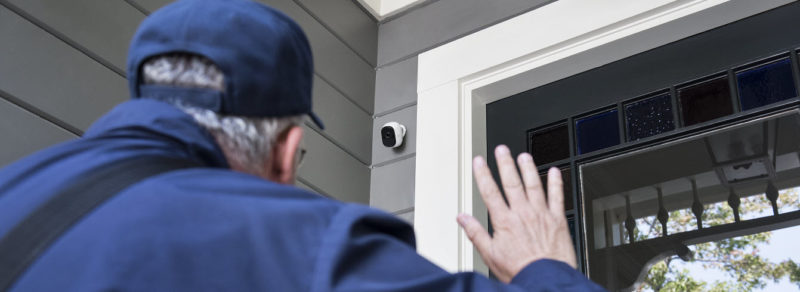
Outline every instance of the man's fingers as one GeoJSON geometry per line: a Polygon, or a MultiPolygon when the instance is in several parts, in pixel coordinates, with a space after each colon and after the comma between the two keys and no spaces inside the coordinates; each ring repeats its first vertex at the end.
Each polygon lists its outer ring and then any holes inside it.
{"type": "Polygon", "coordinates": [[[500,217],[504,216],[508,208],[489,170],[486,162],[483,157],[477,156],[473,161],[473,171],[476,182],[477,185],[482,198],[486,205],[490,215],[494,217],[500,217]]]}
{"type": "MultiPolygon", "coordinates": [[[[492,238],[479,222],[472,216],[464,214],[460,214],[457,218],[458,223],[464,230],[470,240],[475,246],[486,262],[489,258],[489,254],[492,238]]],[[[488,260],[486,263],[489,264],[488,260]]]]}
{"type": "Polygon", "coordinates": [[[565,211],[564,202],[563,183],[560,170],[558,168],[552,167],[548,173],[548,190],[547,194],[548,198],[548,206],[552,213],[559,216],[563,216],[565,211]]]}
{"type": "Polygon", "coordinates": [[[519,165],[528,199],[533,207],[540,210],[545,209],[545,205],[544,192],[536,166],[531,155],[527,153],[524,153],[518,156],[518,165],[519,165]]]}
{"type": "Polygon", "coordinates": [[[496,146],[495,153],[499,173],[503,188],[512,209],[517,205],[522,206],[526,204],[527,198],[514,161],[507,146],[504,145],[496,146]]]}

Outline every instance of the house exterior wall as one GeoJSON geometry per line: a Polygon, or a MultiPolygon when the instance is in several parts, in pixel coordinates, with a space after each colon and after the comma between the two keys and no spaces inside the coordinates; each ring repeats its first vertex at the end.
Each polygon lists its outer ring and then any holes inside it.
{"type": "Polygon", "coordinates": [[[370,205],[409,219],[413,224],[414,212],[414,198],[416,159],[417,80],[418,60],[417,55],[425,51],[505,20],[540,7],[553,1],[545,0],[505,0],[491,1],[469,0],[439,0],[431,1],[383,22],[379,25],[374,111],[375,112],[372,133],[372,166],[370,196],[370,205]],[[405,125],[407,129],[406,140],[403,146],[397,149],[390,149],[383,146],[379,136],[380,127],[391,120],[405,125]]]}
{"type": "MultiPolygon", "coordinates": [[[[148,14],[169,2],[165,0],[0,0],[0,57],[0,136],[10,138],[0,140],[0,167],[45,147],[80,136],[93,121],[115,105],[128,99],[125,65],[128,44],[138,25],[148,14]]],[[[313,97],[316,111],[326,123],[326,131],[321,131],[310,123],[305,124],[307,160],[299,172],[299,185],[347,201],[368,204],[371,158],[371,118],[373,114],[375,67],[377,63],[377,23],[351,0],[262,0],[287,14],[301,25],[309,37],[315,59],[315,68],[313,97]]]]}

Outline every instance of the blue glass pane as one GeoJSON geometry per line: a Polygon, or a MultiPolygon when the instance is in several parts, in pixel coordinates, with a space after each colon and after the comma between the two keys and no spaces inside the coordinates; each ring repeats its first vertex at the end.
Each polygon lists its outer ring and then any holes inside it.
{"type": "Polygon", "coordinates": [[[625,106],[625,112],[627,131],[627,141],[633,141],[673,130],[674,128],[673,108],[669,94],[664,94],[632,103],[625,106]]]}
{"type": "Polygon", "coordinates": [[[576,123],[577,152],[580,154],[588,153],[593,151],[602,149],[619,144],[620,140],[619,126],[617,113],[619,112],[615,109],[580,119],[576,123]]]}
{"type": "Polygon", "coordinates": [[[739,96],[742,108],[742,110],[746,110],[773,103],[797,96],[797,91],[793,79],[791,63],[788,58],[741,72],[737,73],[739,96]]]}

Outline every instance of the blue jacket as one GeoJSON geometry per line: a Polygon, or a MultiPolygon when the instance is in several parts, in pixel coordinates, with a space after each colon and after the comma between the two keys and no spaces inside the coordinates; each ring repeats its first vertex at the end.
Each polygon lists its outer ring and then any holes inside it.
{"type": "Polygon", "coordinates": [[[160,155],[192,159],[205,167],[174,171],[149,178],[131,186],[97,208],[68,230],[35,261],[13,286],[14,291],[88,291],[107,290],[130,291],[418,291],[552,291],[601,289],[564,263],[548,260],[535,261],[517,275],[508,286],[475,273],[450,274],[415,253],[413,229],[391,215],[365,206],[335,201],[292,186],[276,184],[253,176],[229,170],[223,154],[208,133],[194,123],[191,117],[174,107],[154,100],[136,100],[121,104],[96,122],[83,137],[36,153],[0,170],[0,236],[4,235],[51,195],[102,164],[143,155],[160,155]]]}

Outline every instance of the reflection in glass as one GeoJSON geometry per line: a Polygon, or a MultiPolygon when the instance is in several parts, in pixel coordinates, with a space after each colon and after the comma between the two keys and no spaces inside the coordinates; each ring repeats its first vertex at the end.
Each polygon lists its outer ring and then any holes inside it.
{"type": "Polygon", "coordinates": [[[615,109],[580,119],[576,121],[577,150],[578,154],[583,154],[613,146],[618,145],[620,142],[618,111],[615,109]]]}
{"type": "Polygon", "coordinates": [[[664,94],[625,105],[626,130],[627,134],[627,141],[633,141],[670,131],[675,128],[672,107],[672,102],[669,94],[664,94]]]}
{"type": "Polygon", "coordinates": [[[683,125],[688,126],[726,116],[733,113],[732,103],[729,84],[727,75],[717,78],[680,88],[677,91],[683,125]]]}
{"type": "Polygon", "coordinates": [[[738,83],[738,89],[742,110],[747,110],[798,96],[792,73],[791,62],[789,58],[785,58],[758,67],[739,72],[736,75],[738,83]]]}
{"type": "Polygon", "coordinates": [[[680,255],[686,244],[697,244],[734,236],[753,234],[787,226],[800,215],[793,213],[799,203],[790,190],[800,186],[800,125],[800,114],[796,111],[788,111],[664,144],[580,165],[581,191],[584,212],[589,272],[592,279],[613,290],[626,288],[641,280],[642,272],[652,261],[671,255],[680,255]],[[780,207],[773,213],[773,205],[780,207]]]}
{"type": "MultiPolygon", "coordinates": [[[[655,263],[649,267],[636,291],[690,290],[695,291],[796,291],[800,285],[800,280],[795,276],[800,270],[800,249],[796,248],[796,240],[800,231],[800,226],[709,241],[689,246],[692,258],[687,262],[673,255],[655,263]]],[[[770,202],[762,196],[752,196],[742,200],[742,220],[749,220],[772,215],[770,202]]],[[[787,200],[781,203],[780,213],[786,213],[798,209],[798,187],[779,191],[781,197],[787,200]]]]}
{"type": "Polygon", "coordinates": [[[556,126],[534,131],[530,135],[531,154],[538,166],[569,158],[570,153],[568,128],[566,124],[562,124],[556,126]]]}
{"type": "Polygon", "coordinates": [[[727,224],[736,222],[735,221],[733,213],[733,209],[728,205],[727,201],[721,201],[706,205],[704,212],[702,216],[703,227],[713,227],[727,224]]]}

